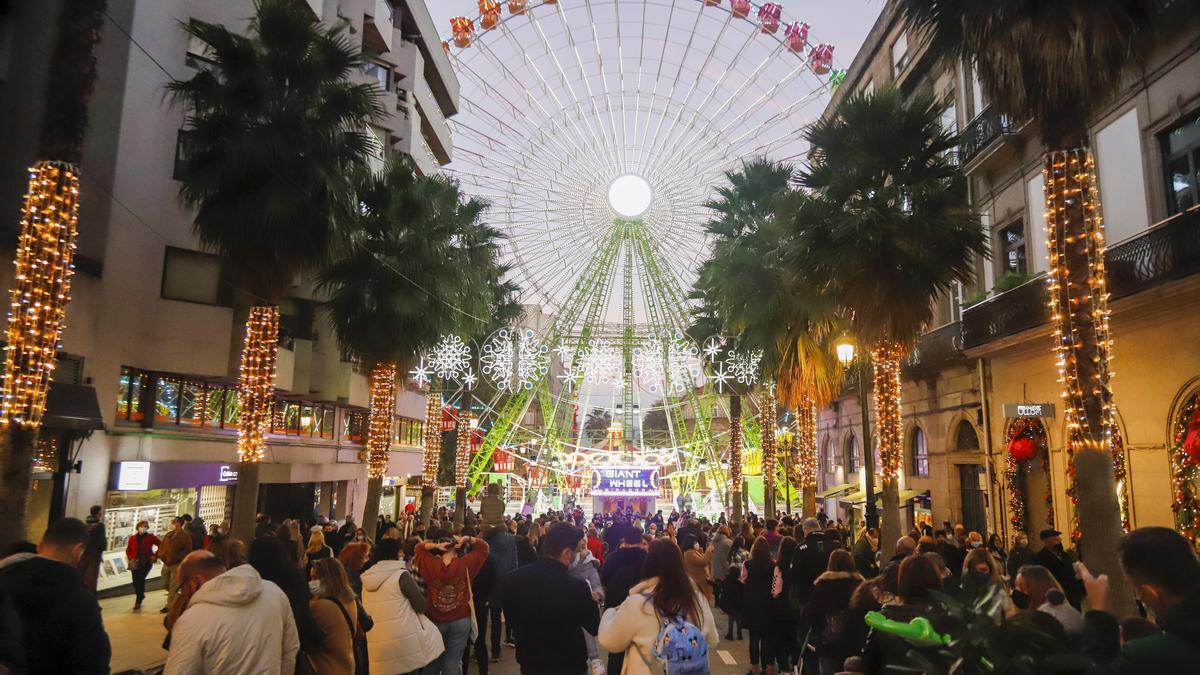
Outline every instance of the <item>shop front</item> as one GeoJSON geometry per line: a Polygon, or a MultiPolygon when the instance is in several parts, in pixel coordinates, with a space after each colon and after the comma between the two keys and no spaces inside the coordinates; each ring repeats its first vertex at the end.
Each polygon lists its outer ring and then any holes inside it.
{"type": "MultiPolygon", "coordinates": [[[[228,463],[122,461],[111,464],[108,490],[105,501],[106,549],[103,555],[97,587],[100,591],[132,583],[132,577],[126,565],[125,548],[139,521],[146,520],[150,525],[150,529],[160,537],[170,529],[172,519],[185,513],[202,518],[207,524],[220,523],[229,519],[233,502],[233,488],[237,480],[237,465],[228,463]]],[[[148,578],[158,577],[160,566],[156,564],[148,578]]]]}

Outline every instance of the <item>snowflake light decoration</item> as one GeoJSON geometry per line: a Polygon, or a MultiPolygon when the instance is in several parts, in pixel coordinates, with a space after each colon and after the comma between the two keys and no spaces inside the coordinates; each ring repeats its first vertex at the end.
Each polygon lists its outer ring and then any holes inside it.
{"type": "Polygon", "coordinates": [[[745,353],[732,351],[726,361],[730,368],[736,381],[740,384],[749,386],[755,384],[759,377],[759,367],[764,352],[760,349],[755,349],[745,353]]]}
{"type": "Polygon", "coordinates": [[[410,376],[420,387],[431,382],[432,371],[422,356],[414,369],[409,371],[410,376]]]}
{"type": "Polygon", "coordinates": [[[480,369],[484,377],[500,391],[511,391],[513,387],[515,341],[512,330],[505,328],[494,332],[483,344],[480,356],[480,369]]]}
{"type": "Polygon", "coordinates": [[[638,345],[634,347],[632,355],[633,367],[633,375],[648,392],[655,394],[660,393],[665,385],[664,380],[665,362],[662,342],[657,334],[651,334],[638,345]]]}
{"type": "Polygon", "coordinates": [[[461,338],[455,335],[447,335],[442,337],[429,354],[429,366],[436,375],[444,380],[456,379],[470,371],[471,349],[461,338]]]}
{"type": "Polygon", "coordinates": [[[532,389],[535,383],[547,374],[549,367],[549,347],[538,340],[536,333],[530,329],[525,329],[521,334],[518,343],[518,357],[517,374],[519,387],[528,390],[532,389]]]}
{"type": "Polygon", "coordinates": [[[652,334],[633,350],[634,377],[652,394],[658,394],[664,392],[679,394],[685,391],[689,384],[693,384],[700,373],[699,349],[679,331],[672,336],[665,338],[652,334]]]}
{"type": "Polygon", "coordinates": [[[704,341],[703,352],[707,360],[711,363],[715,363],[718,357],[727,344],[726,339],[720,336],[711,336],[704,341]]]}
{"type": "Polygon", "coordinates": [[[587,346],[580,360],[580,364],[587,382],[593,384],[598,383],[607,384],[616,383],[622,380],[623,360],[621,352],[606,339],[594,339],[587,346]]]}

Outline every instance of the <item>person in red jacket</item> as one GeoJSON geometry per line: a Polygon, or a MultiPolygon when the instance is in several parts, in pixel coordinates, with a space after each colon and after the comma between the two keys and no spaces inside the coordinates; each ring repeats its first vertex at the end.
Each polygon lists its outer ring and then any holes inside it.
{"type": "Polygon", "coordinates": [[[442,636],[445,649],[442,655],[426,666],[423,672],[439,675],[461,675],[463,654],[470,640],[471,626],[471,579],[477,575],[488,558],[489,546],[485,540],[472,537],[458,537],[441,530],[433,530],[426,541],[416,546],[414,560],[419,574],[427,586],[427,599],[426,616],[436,624],[442,636]]]}
{"type": "Polygon", "coordinates": [[[158,537],[149,532],[149,522],[144,520],[138,523],[135,534],[131,535],[128,540],[126,551],[128,566],[132,574],[136,601],[133,610],[140,610],[145,596],[145,584],[146,578],[157,559],[157,551],[161,543],[158,537]]]}
{"type": "Polygon", "coordinates": [[[587,548],[601,564],[604,560],[603,544],[595,528],[592,527],[587,529],[587,548]]]}

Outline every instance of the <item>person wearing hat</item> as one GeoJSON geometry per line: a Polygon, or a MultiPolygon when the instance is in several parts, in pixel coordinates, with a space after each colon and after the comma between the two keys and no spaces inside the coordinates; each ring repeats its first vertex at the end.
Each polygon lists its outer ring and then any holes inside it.
{"type": "Polygon", "coordinates": [[[1061,532],[1053,529],[1045,529],[1040,532],[1040,538],[1042,542],[1042,548],[1034,557],[1034,563],[1047,568],[1063,588],[1066,595],[1072,606],[1079,610],[1083,596],[1083,588],[1075,573],[1072,556],[1065,551],[1062,541],[1061,532]]]}

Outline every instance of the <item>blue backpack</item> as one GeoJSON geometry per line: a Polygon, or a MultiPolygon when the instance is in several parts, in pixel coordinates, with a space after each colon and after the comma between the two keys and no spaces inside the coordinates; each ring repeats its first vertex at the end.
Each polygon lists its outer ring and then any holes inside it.
{"type": "MultiPolygon", "coordinates": [[[[708,650],[707,640],[700,629],[681,614],[671,618],[660,616],[661,625],[652,655],[660,662],[665,675],[709,675],[708,650]]],[[[649,602],[651,595],[643,594],[649,602]]]]}

